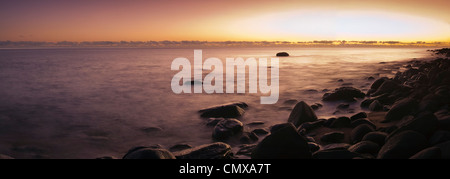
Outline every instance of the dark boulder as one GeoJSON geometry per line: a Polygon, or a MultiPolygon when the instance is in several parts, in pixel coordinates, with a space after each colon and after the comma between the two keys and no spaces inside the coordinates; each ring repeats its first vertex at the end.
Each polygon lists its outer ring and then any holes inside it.
{"type": "Polygon", "coordinates": [[[280,129],[287,127],[289,127],[293,124],[291,123],[279,123],[281,124],[276,124],[272,126],[271,125],[270,132],[271,133],[273,133],[279,130],[280,129]]]}
{"type": "Polygon", "coordinates": [[[295,127],[299,127],[302,124],[306,122],[312,122],[317,121],[317,117],[316,115],[310,106],[303,101],[300,101],[300,102],[296,104],[294,108],[291,112],[288,119],[288,122],[293,123],[295,127]]]}
{"type": "Polygon", "coordinates": [[[381,148],[378,154],[377,159],[406,159],[412,156],[422,150],[428,146],[428,142],[425,136],[417,132],[408,130],[400,133],[387,140],[386,144],[381,148]]]}
{"type": "Polygon", "coordinates": [[[442,155],[441,149],[437,147],[429,147],[417,153],[411,157],[409,158],[412,159],[441,159],[442,155]]]}
{"type": "Polygon", "coordinates": [[[383,106],[378,100],[374,100],[369,106],[369,110],[372,111],[381,111],[383,110],[383,106]]]}
{"type": "Polygon", "coordinates": [[[394,81],[392,80],[384,80],[384,82],[378,87],[376,91],[370,94],[370,96],[376,96],[381,95],[387,93],[389,93],[399,88],[400,85],[394,81]]]}
{"type": "Polygon", "coordinates": [[[333,143],[339,143],[343,141],[345,136],[344,132],[337,131],[335,132],[329,132],[324,134],[320,139],[322,142],[333,143]]]}
{"type": "Polygon", "coordinates": [[[369,108],[370,104],[376,99],[366,99],[362,101],[360,105],[360,107],[365,108],[369,108]]]}
{"type": "Polygon", "coordinates": [[[408,115],[417,110],[418,104],[414,99],[409,98],[405,98],[394,103],[390,110],[389,110],[385,116],[385,120],[384,120],[380,122],[385,123],[402,119],[404,116],[408,115]]]}
{"type": "Polygon", "coordinates": [[[243,144],[245,145],[241,145],[239,150],[236,153],[236,155],[242,155],[251,156],[252,151],[253,151],[257,144],[243,144]]]}
{"type": "Polygon", "coordinates": [[[126,152],[128,153],[124,155],[123,159],[175,159],[175,156],[169,151],[165,149],[160,148],[146,147],[136,147],[126,152]]]}
{"type": "Polygon", "coordinates": [[[298,129],[299,131],[303,130],[308,131],[319,127],[323,125],[325,121],[326,120],[317,120],[319,121],[310,122],[306,122],[300,125],[298,129]]]}
{"type": "Polygon", "coordinates": [[[362,124],[356,127],[357,128],[352,129],[350,136],[351,141],[353,144],[361,141],[362,139],[367,133],[375,131],[374,130],[371,125],[366,124],[362,124]]]}
{"type": "Polygon", "coordinates": [[[354,128],[360,125],[365,124],[369,125],[370,126],[374,129],[376,129],[376,125],[368,119],[366,118],[361,118],[356,120],[355,120],[351,122],[350,126],[353,128],[354,128]]]}
{"type": "Polygon", "coordinates": [[[177,144],[169,148],[169,151],[174,152],[183,150],[187,149],[192,148],[192,146],[188,144],[182,143],[181,144],[177,144]]]}
{"type": "Polygon", "coordinates": [[[440,131],[436,131],[429,139],[430,146],[431,145],[436,145],[440,143],[447,142],[445,141],[450,141],[450,131],[442,130],[438,130],[440,131]]]}
{"type": "Polygon", "coordinates": [[[296,127],[291,124],[286,126],[275,131],[265,138],[256,146],[251,155],[251,159],[307,159],[311,158],[311,153],[307,141],[304,137],[297,133],[296,127]]]}
{"type": "Polygon", "coordinates": [[[368,96],[369,95],[372,93],[373,93],[378,90],[378,89],[384,82],[385,81],[389,79],[387,77],[383,77],[381,78],[380,78],[373,82],[368,92],[368,96]]]}
{"type": "Polygon", "coordinates": [[[225,143],[221,142],[214,142],[216,143],[207,144],[179,151],[173,153],[176,157],[178,159],[229,159],[232,157],[231,146],[225,143]]]}
{"type": "Polygon", "coordinates": [[[278,57],[283,57],[288,56],[290,55],[286,52],[279,52],[275,55],[278,57]]]}
{"type": "Polygon", "coordinates": [[[350,117],[350,118],[352,121],[363,118],[367,118],[368,117],[367,113],[363,112],[360,112],[356,114],[350,117]]]}
{"type": "Polygon", "coordinates": [[[397,129],[391,133],[389,135],[386,140],[404,131],[410,130],[418,132],[425,136],[430,136],[434,133],[438,126],[438,121],[434,114],[429,112],[423,112],[418,115],[411,120],[409,120],[400,125],[398,129],[397,129]]]}
{"type": "Polygon", "coordinates": [[[243,131],[243,126],[242,122],[241,122],[236,119],[228,118],[220,121],[214,128],[213,132],[212,137],[217,140],[225,140],[236,134],[237,134],[243,131]]]}
{"type": "Polygon", "coordinates": [[[251,131],[257,135],[265,135],[269,133],[270,132],[265,129],[260,128],[256,129],[255,129],[251,131]]]}
{"type": "Polygon", "coordinates": [[[351,126],[351,119],[347,117],[343,116],[344,117],[339,117],[332,122],[329,126],[331,128],[346,128],[351,126]]]}
{"type": "Polygon", "coordinates": [[[217,106],[215,106],[200,110],[198,111],[201,113],[201,117],[210,118],[236,118],[242,116],[245,112],[244,108],[248,107],[248,105],[247,104],[242,102],[243,103],[235,103],[225,104],[217,106]]]}
{"type": "Polygon", "coordinates": [[[371,141],[362,141],[353,145],[348,148],[349,151],[362,154],[367,153],[372,155],[376,155],[380,149],[380,147],[378,144],[371,141]]]}
{"type": "Polygon", "coordinates": [[[322,98],[323,101],[354,101],[354,98],[364,98],[365,96],[365,94],[358,89],[357,89],[353,87],[341,87],[336,89],[331,93],[325,93],[322,98]]]}
{"type": "Polygon", "coordinates": [[[240,138],[241,139],[239,139],[242,144],[249,144],[257,142],[259,138],[258,137],[255,133],[251,132],[244,132],[240,138]]]}
{"type": "Polygon", "coordinates": [[[383,146],[385,144],[385,140],[387,136],[388,135],[384,132],[376,131],[372,132],[370,132],[365,135],[364,136],[361,140],[362,141],[370,141],[375,143],[379,145],[379,146],[383,146]]]}

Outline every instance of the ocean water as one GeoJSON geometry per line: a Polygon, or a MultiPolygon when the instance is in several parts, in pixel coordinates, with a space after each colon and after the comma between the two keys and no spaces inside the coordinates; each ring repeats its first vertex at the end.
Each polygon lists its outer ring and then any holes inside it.
{"type": "MultiPolygon", "coordinates": [[[[293,104],[285,102],[289,100],[305,101],[309,104],[320,103],[325,106],[315,111],[319,118],[327,118],[335,116],[349,116],[364,109],[359,108],[360,101],[351,104],[349,109],[337,111],[336,107],[339,103],[322,103],[321,98],[325,92],[343,86],[352,86],[366,92],[373,81],[366,79],[370,77],[378,78],[385,76],[392,77],[407,60],[428,58],[431,54],[424,48],[211,48],[202,49],[204,59],[214,57],[221,59],[225,65],[225,58],[274,58],[277,52],[286,51],[292,56],[279,58],[279,101],[274,104],[260,104],[260,94],[247,93],[243,94],[174,94],[171,88],[171,80],[178,71],[171,71],[171,62],[178,57],[185,57],[191,61],[193,67],[194,49],[107,48],[44,48],[42,49],[0,49],[0,153],[9,155],[16,158],[93,158],[105,156],[112,156],[120,158],[132,147],[159,144],[167,148],[180,143],[186,143],[194,146],[214,142],[211,136],[213,127],[206,126],[207,119],[201,118],[197,111],[206,107],[231,102],[242,101],[250,105],[245,114],[239,119],[245,124],[259,120],[265,124],[253,126],[246,125],[244,131],[250,131],[256,128],[267,128],[278,123],[286,122],[293,104]]],[[[236,151],[240,144],[236,141],[228,141],[236,151]]],[[[204,75],[209,71],[203,71],[204,75]]]]}

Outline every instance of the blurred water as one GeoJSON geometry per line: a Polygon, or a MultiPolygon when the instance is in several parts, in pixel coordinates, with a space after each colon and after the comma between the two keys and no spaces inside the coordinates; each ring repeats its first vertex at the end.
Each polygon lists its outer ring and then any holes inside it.
{"type": "MultiPolygon", "coordinates": [[[[358,102],[350,104],[350,109],[335,113],[337,104],[320,102],[325,90],[331,90],[343,86],[353,86],[366,92],[372,82],[366,79],[371,77],[391,76],[402,65],[402,61],[430,56],[426,49],[420,48],[294,48],[290,49],[264,48],[217,48],[203,49],[203,58],[216,57],[222,60],[224,65],[227,57],[234,58],[238,57],[271,58],[279,51],[287,51],[292,56],[279,58],[279,87],[280,91],[278,103],[271,105],[260,105],[260,94],[173,94],[170,84],[172,78],[178,71],[170,71],[172,60],[178,57],[188,58],[193,63],[193,49],[99,48],[59,48],[55,49],[0,49],[0,153],[7,154],[17,158],[92,158],[106,156],[122,157],[132,146],[159,144],[168,147],[178,143],[187,143],[193,146],[213,142],[211,138],[212,128],[205,126],[206,120],[199,117],[198,110],[208,106],[237,101],[246,102],[250,106],[240,120],[245,124],[255,121],[263,121],[264,125],[254,126],[246,126],[245,131],[257,128],[266,128],[277,123],[286,122],[293,104],[286,104],[287,100],[305,101],[309,104],[322,103],[324,107],[316,111],[318,116],[324,118],[347,115],[360,111],[358,102]]],[[[230,142],[234,147],[239,144],[230,142]]]]}

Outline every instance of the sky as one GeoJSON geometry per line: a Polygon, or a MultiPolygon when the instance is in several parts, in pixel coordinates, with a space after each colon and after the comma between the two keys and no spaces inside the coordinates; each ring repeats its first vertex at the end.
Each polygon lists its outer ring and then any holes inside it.
{"type": "Polygon", "coordinates": [[[300,41],[323,40],[372,40],[385,41],[389,40],[410,41],[450,41],[450,0],[444,0],[289,0],[148,0],[0,0],[0,41],[47,41],[51,42],[62,41],[147,41],[152,40],[159,41],[166,40],[247,41],[300,41]]]}

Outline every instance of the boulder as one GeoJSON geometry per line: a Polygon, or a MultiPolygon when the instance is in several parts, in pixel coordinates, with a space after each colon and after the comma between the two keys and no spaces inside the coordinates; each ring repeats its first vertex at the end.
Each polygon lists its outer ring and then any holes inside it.
{"type": "Polygon", "coordinates": [[[437,147],[441,149],[441,155],[442,159],[450,159],[450,141],[446,141],[448,142],[444,142],[434,146],[437,147]]]}
{"type": "Polygon", "coordinates": [[[269,133],[270,132],[265,129],[260,128],[256,129],[255,129],[251,131],[257,135],[265,135],[269,133]]]}
{"type": "Polygon", "coordinates": [[[368,92],[368,96],[369,95],[372,93],[373,93],[378,90],[378,89],[381,85],[381,84],[385,83],[383,82],[389,79],[387,77],[383,77],[381,78],[380,78],[373,82],[368,92]]]}
{"type": "Polygon", "coordinates": [[[358,89],[357,89],[353,87],[341,87],[336,89],[331,93],[325,93],[322,98],[323,101],[354,101],[354,98],[364,98],[365,96],[365,94],[358,89]]]}
{"type": "Polygon", "coordinates": [[[360,125],[365,124],[369,125],[370,126],[374,129],[376,129],[377,126],[371,121],[369,119],[365,118],[362,118],[355,120],[351,122],[350,126],[353,128],[354,128],[360,125]]]}
{"type": "Polygon", "coordinates": [[[411,157],[409,158],[412,159],[441,159],[442,155],[441,149],[437,147],[429,147],[417,153],[411,157]]]}
{"type": "Polygon", "coordinates": [[[128,153],[124,155],[123,159],[175,159],[175,156],[169,151],[165,149],[160,148],[146,147],[136,147],[126,152],[128,153]]]}
{"type": "Polygon", "coordinates": [[[391,133],[389,135],[386,140],[404,131],[410,130],[418,132],[425,136],[430,136],[434,133],[437,128],[438,124],[438,121],[434,114],[430,112],[423,112],[418,115],[411,120],[407,121],[400,125],[398,129],[397,129],[391,133]]]}
{"type": "Polygon", "coordinates": [[[386,144],[381,148],[378,154],[377,159],[406,159],[412,156],[422,150],[428,146],[428,142],[425,136],[420,133],[410,130],[406,130],[398,134],[387,140],[386,144]]]}
{"type": "Polygon", "coordinates": [[[372,96],[376,96],[381,95],[387,93],[389,93],[399,88],[400,85],[392,80],[384,80],[382,84],[378,87],[376,91],[369,95],[372,96]]]}
{"type": "Polygon", "coordinates": [[[430,146],[431,145],[436,145],[443,142],[450,141],[450,131],[442,130],[438,130],[440,131],[436,131],[429,139],[430,146]]]}
{"type": "Polygon", "coordinates": [[[369,106],[369,110],[372,111],[382,111],[383,109],[383,105],[377,100],[373,100],[371,104],[369,106]]]}
{"type": "Polygon", "coordinates": [[[239,139],[242,144],[249,144],[257,142],[259,138],[258,137],[255,133],[251,132],[244,132],[240,138],[241,139],[239,139]]]}
{"type": "Polygon", "coordinates": [[[176,157],[178,159],[229,159],[232,157],[231,146],[225,143],[221,142],[214,142],[216,143],[207,144],[179,151],[173,153],[176,157]]]}
{"type": "Polygon", "coordinates": [[[361,141],[362,139],[367,133],[375,131],[374,130],[371,125],[366,124],[362,124],[354,128],[351,132],[350,137],[351,141],[353,144],[361,141]]]}
{"type": "Polygon", "coordinates": [[[317,117],[312,108],[307,104],[303,101],[300,101],[300,102],[296,104],[294,108],[291,112],[288,119],[288,122],[293,123],[295,127],[299,127],[302,124],[306,122],[312,122],[317,121],[317,117]]]}
{"type": "Polygon", "coordinates": [[[236,118],[242,116],[245,112],[244,108],[248,107],[249,106],[245,103],[241,102],[242,103],[235,103],[225,104],[217,106],[215,106],[200,110],[198,111],[201,113],[200,117],[211,118],[236,118]]]}
{"type": "Polygon", "coordinates": [[[279,130],[280,129],[284,128],[285,127],[290,127],[292,123],[282,123],[280,124],[276,124],[272,126],[271,125],[270,132],[271,133],[273,133],[279,130]]]}
{"type": "Polygon", "coordinates": [[[370,132],[365,135],[364,136],[361,140],[362,141],[370,141],[375,143],[379,145],[379,146],[383,146],[385,144],[385,140],[387,136],[388,135],[384,132],[376,131],[372,132],[370,132]]]}
{"type": "Polygon", "coordinates": [[[369,108],[370,104],[375,100],[373,99],[366,99],[362,101],[360,105],[360,107],[365,108],[369,108]]]}
{"type": "Polygon", "coordinates": [[[333,143],[338,143],[342,142],[345,136],[344,132],[337,131],[335,132],[329,132],[324,134],[320,139],[322,142],[333,143]]]}
{"type": "Polygon", "coordinates": [[[328,126],[331,128],[343,128],[350,127],[351,125],[351,119],[347,117],[340,117],[336,119],[328,126]]]}
{"type": "Polygon", "coordinates": [[[283,57],[288,56],[290,55],[286,52],[279,52],[275,55],[278,57],[283,57]]]}
{"type": "Polygon", "coordinates": [[[245,145],[241,145],[239,150],[236,153],[236,155],[242,155],[251,156],[252,151],[253,151],[257,144],[243,144],[245,145]]]}
{"type": "Polygon", "coordinates": [[[214,128],[213,132],[212,137],[217,140],[225,140],[236,134],[237,134],[243,131],[243,126],[242,122],[238,121],[237,119],[227,118],[228,119],[224,119],[217,123],[217,124],[214,128]]]}
{"type": "Polygon", "coordinates": [[[300,125],[298,129],[299,131],[304,130],[306,131],[314,129],[319,127],[323,125],[325,121],[326,120],[317,120],[319,121],[310,122],[306,122],[300,125]]]}
{"type": "Polygon", "coordinates": [[[291,124],[286,126],[275,131],[266,137],[256,146],[251,155],[251,159],[309,159],[312,155],[306,139],[302,135],[298,134],[296,128],[291,124]]]}
{"type": "Polygon", "coordinates": [[[372,155],[376,155],[380,149],[380,146],[377,144],[373,142],[369,141],[362,141],[353,145],[348,148],[349,151],[362,154],[367,153],[372,155]]]}
{"type": "Polygon", "coordinates": [[[188,144],[182,143],[181,144],[177,144],[169,148],[169,151],[174,152],[183,150],[187,149],[192,148],[192,146],[188,144]]]}
{"type": "Polygon", "coordinates": [[[394,103],[391,108],[386,114],[385,116],[385,120],[384,120],[380,122],[385,123],[402,119],[404,116],[408,115],[417,110],[418,104],[414,99],[409,98],[405,98],[394,103]]]}
{"type": "Polygon", "coordinates": [[[351,145],[347,143],[333,143],[331,144],[327,144],[322,146],[320,150],[347,150],[351,145]]]}
{"type": "Polygon", "coordinates": [[[363,118],[367,118],[368,117],[367,113],[363,112],[360,112],[350,117],[351,121],[352,121],[363,118]]]}

